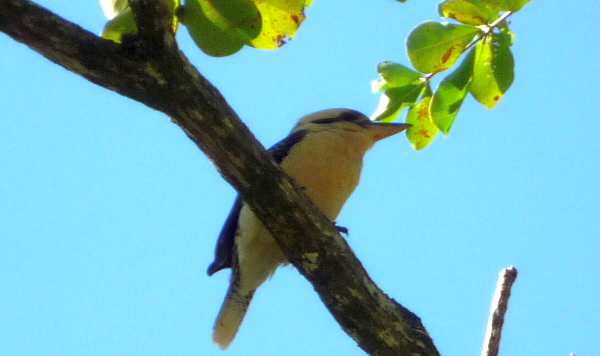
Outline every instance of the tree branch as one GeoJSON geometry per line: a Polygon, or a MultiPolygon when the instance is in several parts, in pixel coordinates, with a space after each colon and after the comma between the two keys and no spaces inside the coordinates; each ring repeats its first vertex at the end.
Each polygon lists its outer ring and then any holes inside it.
{"type": "Polygon", "coordinates": [[[234,186],[273,235],[289,260],[311,283],[329,310],[344,329],[368,353],[374,355],[439,355],[418,317],[386,295],[374,284],[350,248],[331,223],[276,165],[220,94],[189,62],[165,27],[165,21],[156,2],[149,0],[132,0],[131,5],[141,30],[139,41],[120,46],[102,39],[59,17],[27,0],[3,0],[0,4],[0,29],[16,40],[22,42],[52,61],[97,84],[120,93],[170,116],[214,163],[225,179],[234,186]]]}
{"type": "Polygon", "coordinates": [[[513,265],[502,270],[499,275],[496,290],[492,301],[483,348],[481,354],[483,356],[498,356],[504,319],[508,308],[508,303],[511,293],[512,287],[517,277],[518,273],[517,269],[513,265]]]}
{"type": "Polygon", "coordinates": [[[128,0],[133,11],[140,36],[145,39],[148,44],[157,44],[159,47],[168,46],[174,42],[174,35],[171,30],[173,11],[169,5],[172,4],[172,0],[128,0]]]}

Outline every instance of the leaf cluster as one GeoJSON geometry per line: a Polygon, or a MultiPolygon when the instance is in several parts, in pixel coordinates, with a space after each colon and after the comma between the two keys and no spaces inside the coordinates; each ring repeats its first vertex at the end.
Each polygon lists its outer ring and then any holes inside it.
{"type": "MultiPolygon", "coordinates": [[[[429,146],[441,130],[447,136],[468,93],[487,108],[493,108],[502,99],[514,80],[514,59],[511,50],[514,34],[509,27],[508,18],[531,0],[444,0],[438,7],[439,14],[450,22],[428,21],[417,26],[409,35],[406,42],[409,58],[413,68],[398,63],[388,62],[380,63],[378,67],[380,79],[373,83],[373,90],[382,93],[379,106],[373,115],[374,119],[389,122],[396,121],[407,110],[406,121],[412,125],[405,133],[415,149],[419,150],[429,146]],[[432,87],[432,78],[451,69],[455,69],[441,80],[434,91],[432,87]]],[[[304,10],[313,0],[168,0],[172,7],[172,31],[177,32],[180,23],[184,25],[197,45],[206,53],[213,56],[226,56],[236,53],[245,46],[263,49],[277,49],[294,36],[305,18],[304,10]]],[[[99,0],[108,20],[101,36],[120,43],[124,36],[137,33],[136,24],[128,0],[99,0]]]]}
{"type": "MultiPolygon", "coordinates": [[[[206,53],[212,56],[225,56],[233,54],[242,49],[245,45],[261,49],[276,49],[285,44],[289,39],[293,38],[305,18],[304,9],[311,4],[311,0],[171,0],[173,17],[173,32],[177,32],[179,23],[184,25],[199,48],[206,53]]],[[[127,0],[99,0],[105,14],[109,20],[103,29],[102,36],[107,39],[120,43],[124,35],[137,34],[137,29],[133,15],[127,0]]]]}
{"type": "Polygon", "coordinates": [[[444,23],[430,21],[417,26],[409,35],[406,42],[409,58],[414,69],[398,63],[384,62],[377,67],[381,78],[373,84],[373,89],[382,93],[379,106],[374,115],[374,119],[389,122],[397,120],[402,112],[407,108],[406,122],[413,125],[406,132],[409,140],[415,149],[419,150],[428,146],[435,138],[440,131],[448,136],[459,111],[468,93],[487,108],[493,108],[501,99],[512,84],[514,77],[514,59],[511,51],[514,35],[509,26],[507,18],[522,8],[530,0],[445,0],[439,6],[439,14],[452,22],[444,23]],[[455,69],[440,82],[435,91],[432,90],[432,78],[456,66],[455,69]]]}

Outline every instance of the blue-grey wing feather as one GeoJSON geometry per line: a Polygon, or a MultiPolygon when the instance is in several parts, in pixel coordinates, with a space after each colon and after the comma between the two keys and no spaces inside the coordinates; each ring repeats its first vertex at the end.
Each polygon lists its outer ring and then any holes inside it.
{"type": "Polygon", "coordinates": [[[222,269],[231,267],[232,263],[232,257],[231,252],[233,248],[234,238],[237,231],[239,217],[242,206],[242,202],[239,196],[235,200],[234,204],[223,226],[219,235],[215,249],[214,261],[209,266],[207,272],[209,276],[217,272],[222,269]]]}
{"type": "Polygon", "coordinates": [[[272,156],[274,160],[279,165],[288,154],[290,150],[293,146],[301,141],[305,136],[307,132],[303,130],[293,132],[282,140],[273,145],[268,151],[272,156]]]}
{"type": "MultiPolygon", "coordinates": [[[[233,249],[235,238],[238,228],[238,222],[243,202],[238,194],[235,200],[234,204],[222,228],[217,241],[214,256],[214,260],[209,266],[207,272],[209,276],[221,270],[232,266],[233,249]]],[[[300,130],[292,133],[282,140],[277,143],[268,150],[276,163],[280,164],[287,155],[292,147],[299,142],[306,135],[306,131],[300,130]]]]}

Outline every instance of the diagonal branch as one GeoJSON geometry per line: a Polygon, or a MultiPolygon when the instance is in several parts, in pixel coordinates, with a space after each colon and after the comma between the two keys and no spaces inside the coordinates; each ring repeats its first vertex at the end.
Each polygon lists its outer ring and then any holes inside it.
{"type": "Polygon", "coordinates": [[[128,56],[123,49],[113,42],[101,40],[95,35],[70,22],[66,21],[29,1],[9,1],[1,0],[0,5],[0,29],[14,39],[27,45],[53,62],[70,70],[101,86],[142,102],[154,102],[158,99],[151,93],[159,93],[160,82],[138,61],[128,56]]]}
{"type": "Polygon", "coordinates": [[[61,18],[27,0],[1,0],[0,5],[0,30],[16,40],[25,44],[52,61],[97,84],[131,98],[170,116],[214,163],[225,179],[234,186],[273,235],[290,261],[311,283],[329,310],[344,329],[367,353],[374,355],[439,355],[418,317],[386,295],[372,281],[350,248],[331,223],[277,166],[217,90],[196,70],[179,50],[173,36],[165,30],[165,14],[155,0],[130,0],[142,33],[137,38],[121,46],[104,40],[61,18]]]}

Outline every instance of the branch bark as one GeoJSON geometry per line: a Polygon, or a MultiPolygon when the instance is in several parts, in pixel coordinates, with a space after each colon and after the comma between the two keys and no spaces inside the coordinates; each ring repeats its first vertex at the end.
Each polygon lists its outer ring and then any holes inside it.
{"type": "Polygon", "coordinates": [[[74,24],[65,20],[27,0],[3,0],[0,4],[0,30],[16,40],[25,44],[50,60],[99,85],[133,99],[170,116],[214,163],[224,178],[239,192],[270,231],[291,263],[309,280],[329,310],[343,328],[363,350],[372,355],[435,355],[439,354],[418,317],[381,291],[370,278],[348,245],[329,221],[278,167],[218,91],[191,64],[178,48],[173,34],[168,31],[164,2],[153,0],[129,0],[140,30],[139,36],[121,45],[104,40],[74,24]]]}
{"type": "Polygon", "coordinates": [[[517,269],[513,265],[502,270],[499,275],[496,290],[492,302],[483,346],[481,354],[483,356],[497,356],[499,352],[501,336],[504,323],[505,315],[508,309],[508,303],[511,293],[512,286],[516,280],[518,273],[517,269]]]}

